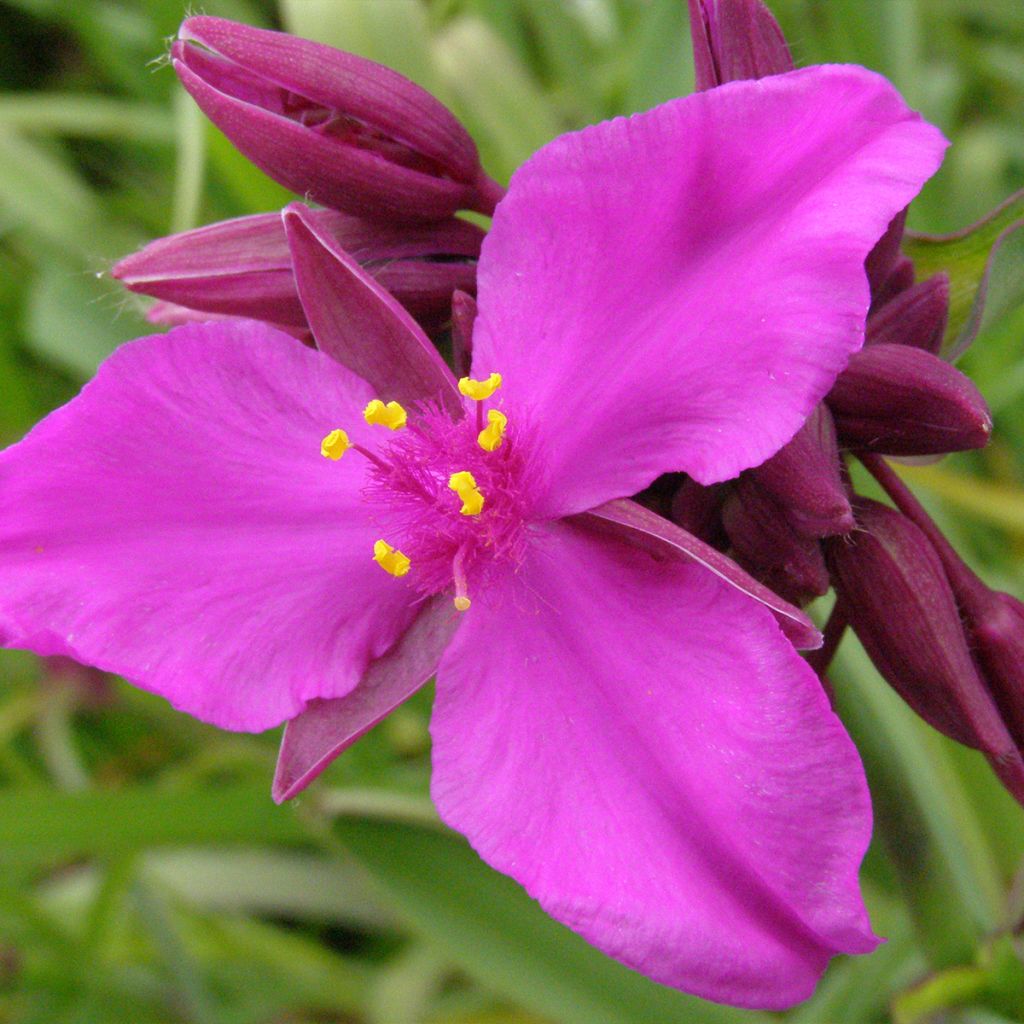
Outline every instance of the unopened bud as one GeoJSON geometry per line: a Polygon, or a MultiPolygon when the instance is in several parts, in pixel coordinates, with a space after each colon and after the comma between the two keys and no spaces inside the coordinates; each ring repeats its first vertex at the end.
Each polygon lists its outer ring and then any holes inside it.
{"type": "Polygon", "coordinates": [[[873,297],[880,290],[898,263],[902,261],[901,245],[904,233],[907,214],[907,209],[905,208],[892,219],[883,235],[870,252],[865,262],[865,269],[873,297]]]}
{"type": "Polygon", "coordinates": [[[683,529],[718,549],[723,550],[728,547],[729,542],[722,523],[722,507],[729,488],[723,484],[702,485],[687,476],[679,485],[672,497],[668,517],[683,529]]]}
{"type": "Polygon", "coordinates": [[[949,304],[949,277],[941,272],[903,291],[868,318],[866,332],[866,344],[902,344],[922,349],[935,355],[939,354],[948,320],[949,304]]]}
{"type": "Polygon", "coordinates": [[[872,314],[889,302],[897,295],[914,284],[915,276],[913,264],[907,257],[899,256],[884,279],[879,285],[877,289],[872,291],[872,299],[870,309],[872,314]]]}
{"type": "Polygon", "coordinates": [[[992,424],[986,403],[972,382],[952,365],[924,350],[904,345],[874,344],[855,354],[844,372],[838,378],[827,400],[836,422],[840,441],[844,446],[894,455],[928,455],[983,447],[989,439],[992,424]]]}
{"type": "Polygon", "coordinates": [[[826,406],[819,404],[794,438],[766,462],[750,471],[757,483],[772,495],[781,507],[797,532],[810,538],[846,533],[855,525],[841,474],[841,467],[834,422],[826,406]]]}
{"type": "MultiPolygon", "coordinates": [[[[306,318],[296,288],[288,242],[280,213],[269,213],[232,219],[156,240],[114,265],[111,274],[131,290],[192,310],[237,317],[246,317],[306,329],[306,318]]],[[[351,255],[430,331],[448,319],[452,293],[457,289],[475,290],[476,262],[484,234],[477,226],[453,217],[435,224],[399,226],[376,224],[332,210],[318,210],[308,213],[315,223],[351,255]]]]}
{"type": "Polygon", "coordinates": [[[844,538],[829,539],[825,546],[833,583],[846,615],[880,674],[925,721],[951,738],[984,752],[1003,781],[1019,801],[1024,802],[1024,763],[995,703],[973,663],[954,596],[940,560],[925,534],[902,513],[877,502],[859,498],[854,507],[860,530],[844,538]]]}
{"type": "Polygon", "coordinates": [[[732,493],[726,501],[722,513],[723,524],[733,547],[733,555],[740,565],[787,600],[799,605],[829,590],[829,575],[819,543],[797,533],[792,527],[780,506],[758,483],[746,474],[739,478],[732,493]]]}
{"type": "Polygon", "coordinates": [[[358,215],[403,222],[441,220],[463,207],[490,214],[503,191],[482,173],[475,144],[461,123],[434,97],[398,73],[366,59],[314,42],[213,17],[198,16],[185,19],[170,53],[177,74],[198,105],[244,155],[276,181],[309,200],[358,215]]]}
{"type": "Polygon", "coordinates": [[[704,90],[735,80],[756,79],[793,70],[793,61],[782,32],[768,8],[758,0],[689,0],[690,27],[693,46],[697,90],[704,90]]]}

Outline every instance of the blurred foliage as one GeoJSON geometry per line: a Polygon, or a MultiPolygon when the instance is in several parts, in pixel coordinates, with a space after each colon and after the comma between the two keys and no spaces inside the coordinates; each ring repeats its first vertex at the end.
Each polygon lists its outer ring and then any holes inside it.
{"type": "MultiPolygon", "coordinates": [[[[429,693],[420,694],[347,753],[309,794],[283,808],[268,800],[277,737],[222,734],[117,681],[9,652],[0,665],[0,1023],[37,1024],[285,1024],[495,1024],[767,1021],[768,1015],[722,1009],[672,993],[610,962],[544,916],[514,884],[484,868],[462,841],[439,828],[427,798],[429,693]]],[[[248,165],[184,98],[161,58],[183,12],[183,0],[10,0],[0,4],[0,440],[11,442],[74,391],[119,341],[147,332],[140,304],[104,276],[110,262],[150,238],[204,222],[282,206],[286,193],[248,165]]],[[[864,871],[875,928],[890,939],[874,956],[835,961],[812,1001],[784,1016],[796,1024],[955,1021],[997,1024],[1024,1019],[1020,924],[1024,916],[1024,818],[978,757],[930,732],[882,684],[858,647],[846,644],[835,672],[838,705],[866,760],[876,804],[878,834],[864,871]]],[[[684,2],[677,0],[331,0],[206,0],[203,11],[293,31],[363,53],[404,71],[448,102],[475,134],[489,171],[503,179],[535,148],[560,131],[653,105],[693,87],[684,2]]],[[[854,61],[886,73],[954,143],[945,166],[913,208],[913,228],[952,232],[979,218],[1024,182],[1024,5],[1018,0],[773,0],[798,62],[854,61]]],[[[988,450],[908,471],[938,520],[989,581],[1020,593],[1024,531],[1024,309],[989,318],[963,363],[992,402],[997,430],[988,450]]]]}

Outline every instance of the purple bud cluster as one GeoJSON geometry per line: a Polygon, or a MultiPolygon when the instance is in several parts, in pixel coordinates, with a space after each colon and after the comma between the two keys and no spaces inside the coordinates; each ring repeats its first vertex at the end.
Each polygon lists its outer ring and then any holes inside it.
{"type": "MultiPolygon", "coordinates": [[[[389,68],[321,44],[212,17],[188,17],[171,49],[171,61],[182,83],[204,112],[251,161],[277,182],[327,209],[313,211],[320,227],[371,274],[434,338],[445,332],[451,318],[453,293],[473,295],[483,230],[453,214],[462,209],[490,214],[505,191],[484,173],[473,139],[451,112],[427,92],[389,68]]],[[[112,274],[132,290],[159,300],[148,312],[151,322],[172,323],[226,316],[261,319],[305,339],[310,335],[298,296],[284,224],[276,212],[214,224],[160,239],[116,264],[112,274]]]]}
{"type": "MultiPolygon", "coordinates": [[[[871,292],[864,348],[853,357],[827,397],[789,444],[761,466],[743,473],[736,483],[705,488],[686,478],[663,508],[674,521],[735,558],[750,573],[794,603],[803,603],[834,588],[837,600],[826,633],[831,653],[847,624],[855,631],[879,672],[918,715],[946,736],[983,752],[1007,789],[1024,805],[1024,604],[1009,594],[992,591],[970,570],[883,456],[931,456],[983,447],[993,427],[986,403],[972,382],[941,355],[949,308],[949,278],[943,273],[916,282],[913,264],[901,251],[906,215],[904,210],[891,224],[864,264],[871,292]],[[844,460],[847,453],[858,458],[877,479],[897,508],[855,495],[844,460]]],[[[794,67],[780,30],[761,0],[689,0],[698,88],[713,88],[731,80],[786,72],[794,67]]],[[[821,672],[828,658],[813,659],[821,672]]]]}

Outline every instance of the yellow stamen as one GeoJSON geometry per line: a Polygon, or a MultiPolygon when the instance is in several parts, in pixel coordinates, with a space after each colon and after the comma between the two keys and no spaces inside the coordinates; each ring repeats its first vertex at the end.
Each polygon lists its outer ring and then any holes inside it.
{"type": "Polygon", "coordinates": [[[411,565],[410,559],[401,552],[397,550],[381,538],[374,543],[373,558],[381,568],[392,576],[401,577],[409,572],[411,565]]]}
{"type": "Polygon", "coordinates": [[[502,384],[502,376],[498,373],[491,373],[486,380],[480,381],[465,377],[459,379],[458,386],[460,393],[474,401],[482,401],[492,396],[502,384]]]}
{"type": "Polygon", "coordinates": [[[469,609],[471,605],[471,601],[469,597],[462,595],[455,597],[453,602],[457,611],[464,612],[469,609]]]}
{"type": "Polygon", "coordinates": [[[346,432],[341,429],[335,429],[323,438],[320,449],[322,456],[333,461],[339,460],[352,445],[346,432]]]}
{"type": "Polygon", "coordinates": [[[373,399],[366,407],[364,411],[364,418],[368,424],[384,426],[393,431],[403,428],[407,421],[407,412],[396,400],[385,403],[378,399],[373,399]]]}
{"type": "Polygon", "coordinates": [[[488,425],[478,435],[478,442],[481,448],[488,452],[492,452],[501,446],[507,424],[507,416],[495,409],[489,409],[487,415],[488,425]]]}
{"type": "Polygon", "coordinates": [[[463,503],[460,511],[462,515],[480,515],[484,504],[484,497],[477,487],[475,479],[469,471],[462,471],[450,475],[449,488],[456,492],[463,503]]]}

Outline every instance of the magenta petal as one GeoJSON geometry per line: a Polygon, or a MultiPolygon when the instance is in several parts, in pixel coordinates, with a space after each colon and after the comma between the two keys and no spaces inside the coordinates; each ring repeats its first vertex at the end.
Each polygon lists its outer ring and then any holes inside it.
{"type": "Polygon", "coordinates": [[[550,463],[552,490],[543,506],[552,516],[574,512],[639,491],[663,471],[684,470],[703,484],[720,481],[764,460],[790,439],[862,342],[869,297],[863,261],[888,224],[937,167],[945,144],[939,132],[908,109],[887,81],[859,67],[820,67],[764,79],[734,83],[558,138],[519,169],[486,237],[479,267],[479,313],[473,343],[474,377],[500,371],[507,411],[528,416],[550,463]]]}
{"type": "Polygon", "coordinates": [[[311,702],[305,711],[288,723],[284,732],[272,789],[273,799],[279,803],[292,798],[304,789],[340,754],[415,692],[433,675],[443,653],[460,622],[460,616],[453,608],[451,594],[436,595],[425,603],[413,623],[388,651],[371,664],[355,689],[345,697],[311,702]]]}
{"type": "Polygon", "coordinates": [[[353,456],[334,463],[320,456],[321,438],[334,427],[345,427],[356,442],[374,446],[376,437],[360,416],[370,388],[336,363],[261,323],[237,321],[186,326],[120,347],[76,399],[47,418],[20,443],[0,454],[0,576],[0,637],[6,645],[65,655],[119,674],[169,699],[177,708],[228,729],[256,731],[293,717],[312,699],[342,696],[356,685],[370,662],[389,649],[414,616],[410,590],[374,565],[371,548],[378,535],[360,497],[367,462],[353,456]]]}
{"type": "Polygon", "coordinates": [[[801,649],[818,648],[822,642],[821,634],[803,611],[783,600],[771,590],[751,577],[731,559],[699,538],[634,501],[621,498],[576,516],[574,520],[590,528],[616,537],[660,559],[669,559],[700,565],[740,592],[768,608],[792,644],[801,649]]]}
{"type": "Polygon", "coordinates": [[[831,954],[870,951],[876,944],[858,891],[857,873],[871,830],[869,799],[859,758],[811,670],[793,650],[768,614],[700,567],[658,562],[620,542],[562,523],[537,533],[527,562],[489,593],[489,607],[472,608],[439,668],[432,732],[434,741],[433,798],[445,822],[464,833],[488,864],[515,877],[548,912],[618,959],[663,983],[734,1005],[783,1008],[809,996],[831,954]]]}
{"type": "Polygon", "coordinates": [[[300,300],[319,348],[371,384],[379,398],[409,402],[431,398],[445,402],[451,410],[461,414],[462,403],[451,372],[414,319],[324,231],[311,211],[300,204],[292,204],[283,213],[300,300]]]}

